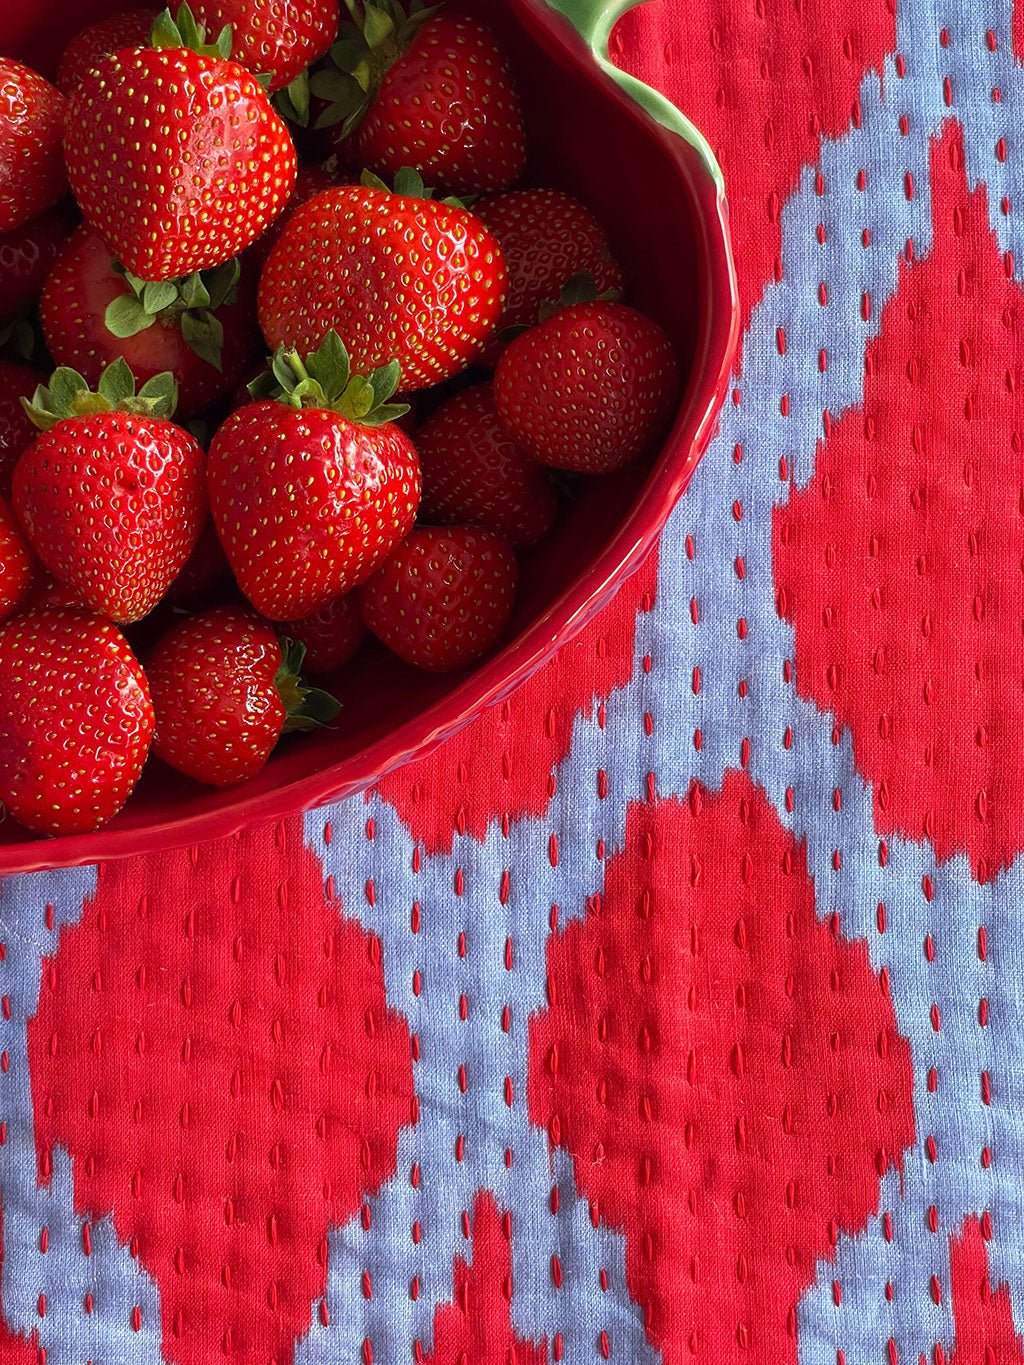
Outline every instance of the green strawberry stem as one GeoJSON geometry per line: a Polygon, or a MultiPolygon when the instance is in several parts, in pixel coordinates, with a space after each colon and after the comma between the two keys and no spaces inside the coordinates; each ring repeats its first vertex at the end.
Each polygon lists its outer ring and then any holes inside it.
{"type": "Polygon", "coordinates": [[[307,408],[336,412],[353,422],[366,427],[379,427],[404,415],[410,410],[407,404],[389,402],[398,389],[401,373],[397,359],[366,376],[352,374],[350,357],[339,335],[332,329],[326,335],[320,347],[303,358],[295,348],[281,346],[271,359],[270,368],[248,385],[250,394],[257,399],[269,398],[297,408],[307,408]]]}
{"type": "Polygon", "coordinates": [[[116,338],[128,338],[146,330],[159,320],[164,325],[178,326],[188,346],[202,359],[220,372],[225,329],[215,312],[220,306],[235,303],[241,269],[238,259],[234,258],[219,266],[176,280],[155,282],[142,280],[115,260],[113,270],[125,280],[130,292],[117,296],[107,307],[104,320],[108,331],[116,338]]]}
{"type": "Polygon", "coordinates": [[[21,402],[28,417],[38,429],[45,432],[62,420],[116,410],[157,419],[170,420],[177,404],[178,386],[173,374],[165,372],[153,377],[136,392],[136,379],[124,359],[120,357],[104,369],[94,391],[78,372],[68,367],[57,367],[47,385],[38,386],[31,400],[22,398],[21,402]]]}
{"type": "Polygon", "coordinates": [[[564,309],[581,303],[606,302],[621,302],[624,292],[617,287],[599,293],[594,279],[589,273],[584,271],[573,276],[566,282],[558,299],[543,302],[539,310],[538,321],[542,322],[564,309]]]}
{"type": "Polygon", "coordinates": [[[283,637],[280,641],[282,653],[282,661],[275,677],[275,684],[287,714],[282,732],[311,731],[325,726],[336,717],[340,710],[340,702],[325,690],[311,687],[303,681],[301,673],[306,653],[305,644],[283,637]]]}
{"type": "Polygon", "coordinates": [[[407,7],[397,0],[344,0],[351,19],[340,26],[338,38],[330,50],[329,62],[311,77],[308,88],[313,94],[327,102],[328,107],[315,122],[318,129],[342,124],[341,133],[345,138],[356,128],[369,108],[387,71],[399,58],[424,24],[437,12],[438,6],[414,0],[407,7]]]}
{"type": "MultiPolygon", "coordinates": [[[[364,169],[359,179],[362,186],[387,192],[403,197],[424,200],[434,200],[435,190],[425,186],[422,176],[416,169],[408,166],[398,170],[392,186],[368,169],[364,169]]],[[[459,197],[452,195],[438,201],[447,206],[466,209],[477,199],[476,195],[466,195],[459,197]]]]}

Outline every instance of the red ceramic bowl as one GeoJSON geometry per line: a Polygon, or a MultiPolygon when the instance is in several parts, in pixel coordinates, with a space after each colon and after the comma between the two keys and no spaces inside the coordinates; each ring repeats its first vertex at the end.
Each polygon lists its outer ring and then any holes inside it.
{"type": "MultiPolygon", "coordinates": [[[[444,741],[472,716],[512,691],[602,607],[651,546],[706,447],[728,380],[737,338],[737,303],[721,177],[707,146],[677,110],[653,92],[615,71],[605,59],[611,25],[634,0],[476,0],[476,9],[498,31],[517,70],[532,146],[529,182],[561,186],[585,200],[602,217],[626,274],[629,300],[659,320],[673,338],[689,380],[673,427],[654,465],[587,482],[583,494],[555,534],[524,561],[520,600],[503,644],[473,670],[437,678],[409,669],[371,643],[333,684],[344,704],[337,727],[314,737],[284,742],[262,775],[238,790],[203,789],[154,762],[122,815],[99,833],[49,841],[27,838],[10,819],[0,825],[0,874],[139,854],[232,833],[250,822],[281,817],[366,787],[394,767],[444,741]]],[[[51,75],[64,42],[84,23],[124,7],[131,0],[0,0],[7,51],[51,75]]]]}

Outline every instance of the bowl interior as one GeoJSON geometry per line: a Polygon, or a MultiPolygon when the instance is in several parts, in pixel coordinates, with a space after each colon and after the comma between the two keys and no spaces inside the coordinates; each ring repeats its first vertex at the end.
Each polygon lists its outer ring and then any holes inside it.
{"type": "MultiPolygon", "coordinates": [[[[532,152],[525,183],[563,187],[589,204],[603,221],[626,274],[628,298],[663,324],[678,349],[683,374],[695,364],[707,366],[710,255],[707,202],[698,202],[699,171],[682,167],[679,150],[601,78],[562,18],[552,17],[541,0],[476,0],[475,7],[500,34],[517,72],[532,152]]],[[[75,861],[144,849],[154,832],[182,829],[181,840],[234,829],[278,792],[277,814],[366,782],[404,756],[442,738],[484,699],[475,684],[480,669],[435,678],[407,667],[371,642],[329,683],[344,703],[337,726],[316,736],[283,742],[263,774],[242,789],[224,792],[203,789],[153,761],[127,808],[108,829],[92,839],[30,844],[11,820],[0,824],[0,871],[41,863],[75,861]]],[[[695,375],[675,429],[658,461],[607,478],[586,480],[553,536],[523,559],[520,597],[503,643],[485,667],[490,697],[537,665],[569,623],[562,617],[545,636],[545,621],[569,592],[578,619],[609,586],[607,549],[614,541],[625,561],[634,545],[651,534],[644,511],[660,481],[679,476],[680,463],[692,459],[694,385],[706,404],[709,378],[695,375]],[[604,570],[596,574],[593,565],[605,553],[604,570]]],[[[7,49],[51,74],[64,42],[83,22],[123,7],[124,0],[37,0],[8,18],[7,49]]]]}

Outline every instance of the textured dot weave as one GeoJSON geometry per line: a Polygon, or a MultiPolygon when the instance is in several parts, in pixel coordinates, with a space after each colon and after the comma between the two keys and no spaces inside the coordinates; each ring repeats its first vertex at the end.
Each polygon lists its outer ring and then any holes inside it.
{"type": "Polygon", "coordinates": [[[511,697],[365,795],[179,854],[8,880],[0,888],[1,1360],[30,1365],[202,1363],[525,1365],[1020,1365],[1024,1358],[1024,796],[1024,294],[1023,12],[1010,1],[652,0],[613,34],[614,58],[689,109],[720,155],[729,188],[744,319],[743,345],[717,435],[653,555],[598,619],[511,697]]]}

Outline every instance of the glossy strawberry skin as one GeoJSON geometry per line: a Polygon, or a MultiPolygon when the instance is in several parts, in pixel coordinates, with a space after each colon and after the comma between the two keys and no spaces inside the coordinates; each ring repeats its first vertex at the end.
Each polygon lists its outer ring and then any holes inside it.
{"type": "Polygon", "coordinates": [[[80,595],[88,607],[124,624],[140,620],[161,600],[190,555],[206,515],[203,450],[191,435],[168,421],[114,412],[62,420],[35,440],[15,467],[13,494],[14,508],[31,546],[47,569],[80,595]]]}
{"type": "Polygon", "coordinates": [[[275,630],[243,609],[221,606],[187,619],[168,633],[157,645],[145,663],[157,722],[153,752],[177,770],[205,784],[226,787],[248,780],[261,770],[283,731],[287,713],[274,682],[283,657],[275,630]]]}
{"type": "Polygon", "coordinates": [[[255,304],[252,278],[242,274],[235,303],[223,304],[216,312],[225,332],[220,371],[188,347],[178,323],[159,317],[153,325],[131,337],[117,338],[105,327],[105,312],[112,300],[131,293],[126,281],[112,270],[110,249],[94,229],[83,224],[64,248],[48,278],[41,299],[41,316],[47,345],[56,363],[75,369],[94,386],[104,368],[120,356],[127,362],[140,386],[164,370],[173,373],[179,387],[176,415],[181,421],[197,415],[231,390],[254,361],[255,304]]]}
{"type": "Polygon", "coordinates": [[[77,88],[84,76],[106,57],[120,50],[146,46],[159,9],[140,8],[121,11],[84,28],[68,43],[62,55],[58,69],[56,84],[65,96],[70,97],[77,88]]]}
{"type": "Polygon", "coordinates": [[[0,497],[0,622],[4,621],[20,607],[31,590],[35,573],[33,556],[22,534],[10,504],[0,497]]]}
{"type": "Polygon", "coordinates": [[[484,193],[503,189],[517,180],[525,162],[525,140],[519,102],[505,60],[491,31],[470,16],[441,13],[428,21],[384,77],[375,98],[356,133],[361,162],[389,181],[404,165],[416,168],[430,185],[439,185],[454,193],[484,193]]]}
{"type": "Polygon", "coordinates": [[[492,335],[504,304],[505,268],[496,240],[474,215],[455,207],[360,186],[340,186],[315,197],[293,214],[264,266],[259,289],[259,321],[269,346],[294,345],[303,353],[314,350],[332,327],[338,332],[349,351],[354,372],[367,373],[396,359],[400,362],[402,391],[424,388],[456,375],[477,357],[492,335]]]}
{"type": "Polygon", "coordinates": [[[501,358],[494,378],[494,393],[502,423],[526,452],[553,468],[593,474],[616,470],[641,455],[662,432],[676,405],[679,391],[678,367],[670,341],[657,324],[635,310],[617,303],[597,302],[568,306],[512,342],[501,358]]]}
{"type": "Polygon", "coordinates": [[[489,227],[501,246],[508,274],[507,303],[499,328],[536,325],[542,303],[557,302],[568,280],[584,272],[592,278],[598,294],[622,287],[622,272],[611,253],[604,229],[591,211],[564,192],[545,189],[530,189],[511,192],[482,201],[474,206],[474,212],[489,227]]]}
{"type": "Polygon", "coordinates": [[[23,451],[35,440],[39,433],[28,418],[20,401],[22,397],[31,399],[38,385],[47,383],[47,376],[40,372],[0,358],[0,496],[10,498],[14,468],[23,451]]]}
{"type": "Polygon", "coordinates": [[[417,527],[359,591],[359,606],[367,628],[404,661],[429,672],[446,672],[473,662],[496,642],[507,621],[514,603],[518,574],[517,560],[508,542],[488,531],[465,527],[417,527]]]}
{"type": "Polygon", "coordinates": [[[121,809],[141,774],[153,733],[153,714],[146,678],[123,636],[109,621],[82,611],[48,610],[19,615],[0,628],[0,800],[14,818],[27,828],[53,837],[97,830],[121,809]]]}
{"type": "Polygon", "coordinates": [[[240,588],[260,613],[272,621],[301,620],[364,580],[412,526],[420,496],[420,465],[410,440],[392,423],[373,430],[357,426],[338,414],[321,410],[299,410],[268,399],[235,411],[218,430],[207,457],[210,504],[216,528],[240,588]]]}
{"type": "Polygon", "coordinates": [[[39,298],[48,275],[71,232],[68,215],[59,210],[52,210],[9,232],[0,235],[0,324],[15,317],[39,298]]]}
{"type": "Polygon", "coordinates": [[[233,62],[202,56],[186,49],[136,49],[114,53],[83,77],[71,101],[65,149],[71,185],[85,218],[95,227],[127,270],[146,280],[170,280],[219,264],[245,249],[281,211],[292,192],[296,170],[295,151],[286,128],[253,75],[233,62]],[[184,166],[211,165],[199,187],[184,166]],[[154,105],[167,108],[166,122],[156,127],[148,116],[154,105]]]}
{"type": "Polygon", "coordinates": [[[217,34],[224,25],[232,25],[232,58],[255,73],[269,73],[271,92],[286,86],[308,66],[326,53],[336,36],[338,24],[338,0],[194,0],[192,8],[197,20],[205,25],[208,34],[217,34]]]}
{"type": "Polygon", "coordinates": [[[67,103],[59,91],[41,76],[9,58],[0,57],[0,232],[9,232],[41,214],[63,197],[68,188],[62,144],[67,103]]]}
{"type": "Polygon", "coordinates": [[[304,645],[306,652],[303,666],[306,674],[321,675],[334,672],[350,659],[366,636],[366,629],[358,610],[356,594],[334,597],[316,612],[302,620],[284,623],[279,629],[283,635],[304,645]]]}
{"type": "Polygon", "coordinates": [[[420,516],[430,523],[475,525],[504,536],[517,549],[534,544],[552,528],[557,515],[557,497],[545,469],[523,452],[501,424],[489,383],[467,389],[447,400],[420,428],[415,439],[424,480],[420,516]]]}

